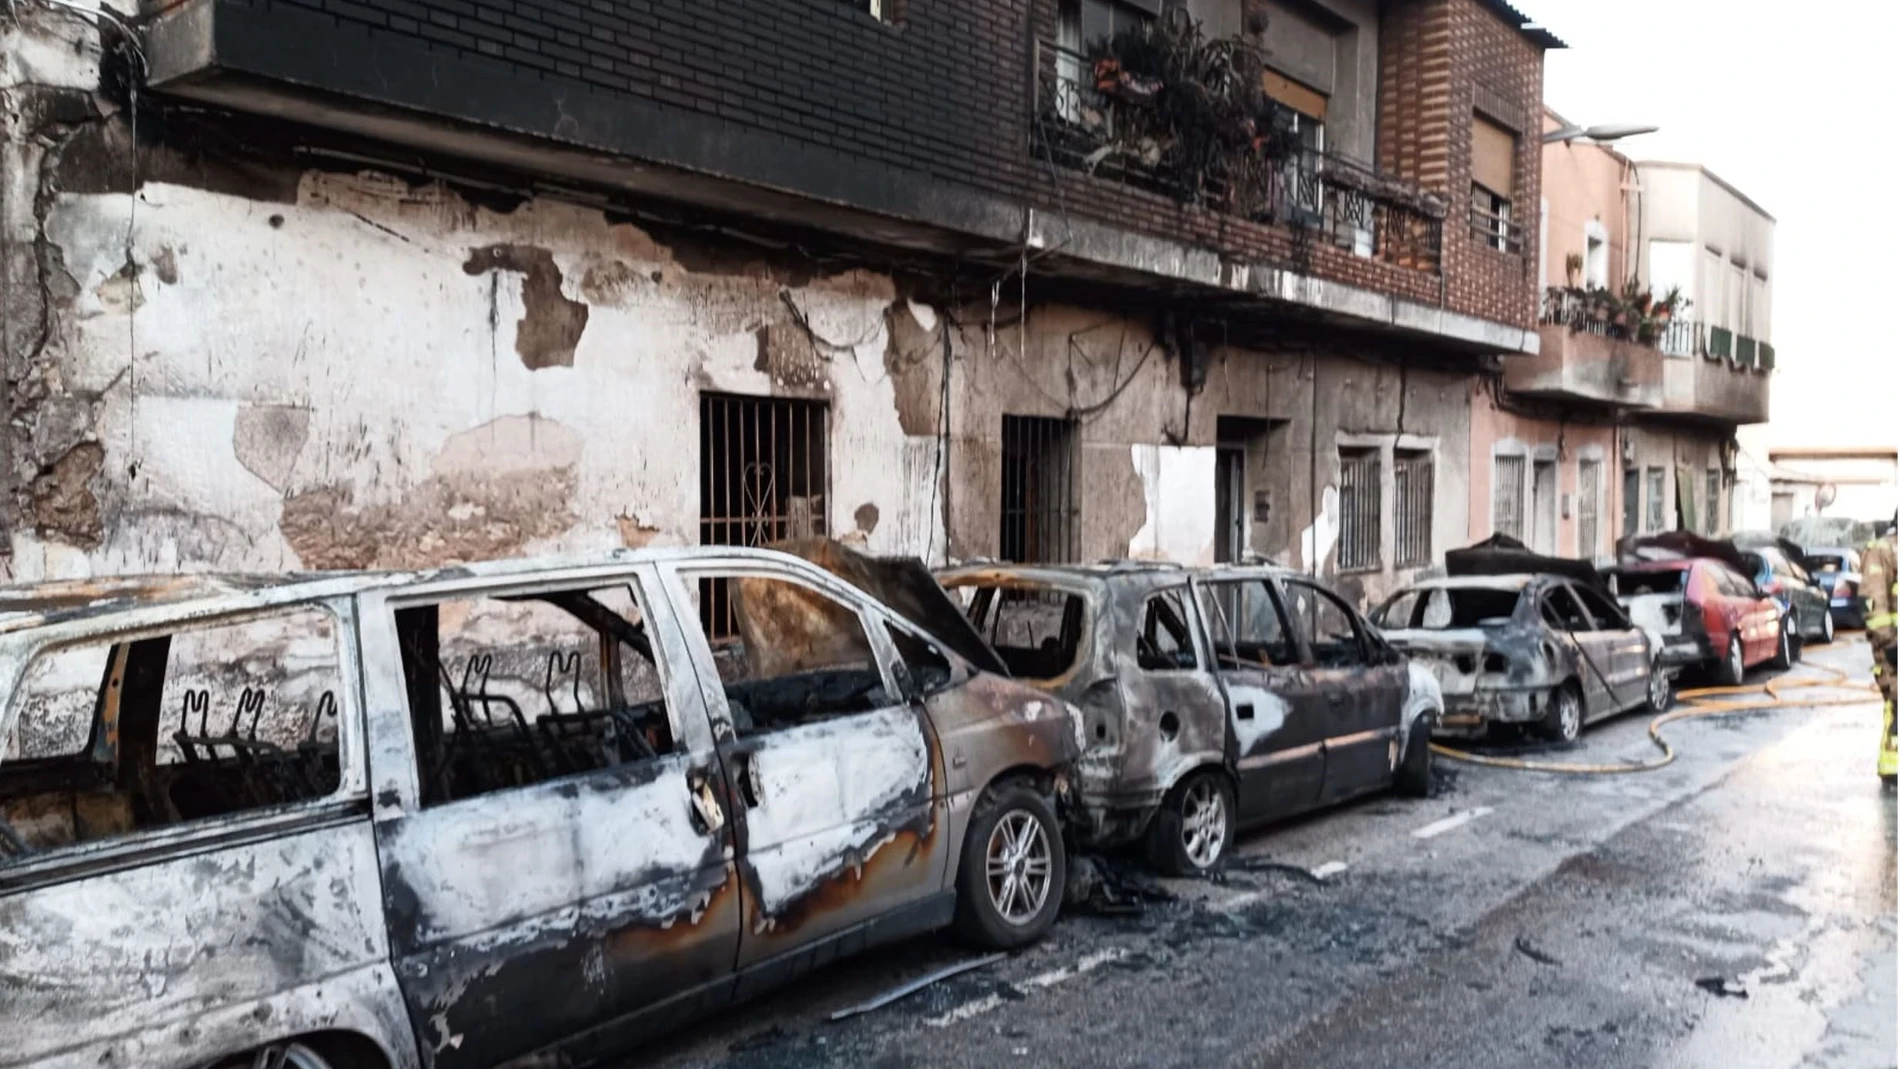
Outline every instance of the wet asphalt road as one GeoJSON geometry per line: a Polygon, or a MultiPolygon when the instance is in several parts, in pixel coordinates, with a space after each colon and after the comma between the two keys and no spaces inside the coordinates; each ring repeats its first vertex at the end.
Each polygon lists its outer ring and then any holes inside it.
{"type": "MultiPolygon", "coordinates": [[[[734,1069],[985,1067],[1446,1066],[1880,1067],[1896,1065],[1895,797],[1874,776],[1878,704],[1802,709],[1676,723],[1665,730],[1682,755],[1672,767],[1632,776],[1563,777],[1442,762],[1437,796],[1424,802],[1381,796],[1246,836],[1225,880],[1168,882],[1174,897],[1132,917],[1066,916],[1044,944],[871,1013],[830,1024],[829,1013],[969,955],[944,939],[921,939],[868,954],[653,1046],[629,1065],[734,1069]],[[1710,993],[1695,982],[1727,979],[1748,997],[1710,993]],[[1319,882],[1279,866],[1345,868],[1319,882]]],[[[1561,760],[1617,761],[1652,756],[1641,714],[1594,726],[1561,760]]],[[[1866,644],[1847,638],[1806,658],[1869,679],[1866,644]]]]}

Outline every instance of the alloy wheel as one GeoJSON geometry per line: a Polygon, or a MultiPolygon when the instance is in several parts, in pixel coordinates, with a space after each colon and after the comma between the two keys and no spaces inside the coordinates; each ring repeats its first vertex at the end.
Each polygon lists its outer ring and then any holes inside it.
{"type": "Polygon", "coordinates": [[[1650,707],[1654,710],[1660,711],[1667,702],[1667,676],[1660,662],[1652,663],[1649,684],[1649,695],[1650,707]]]}
{"type": "Polygon", "coordinates": [[[986,877],[991,902],[999,916],[1012,925],[1027,925],[1039,915],[1049,895],[1053,865],[1051,844],[1042,823],[1032,813],[1019,809],[1006,813],[992,829],[986,848],[986,877]]]}
{"type": "Polygon", "coordinates": [[[1226,841],[1227,817],[1224,793],[1212,777],[1204,777],[1190,785],[1182,800],[1182,832],[1184,853],[1197,869],[1208,869],[1218,860],[1226,841]]]}
{"type": "Polygon", "coordinates": [[[1559,702],[1559,728],[1563,741],[1573,741],[1580,736],[1582,714],[1581,705],[1574,692],[1567,689],[1560,693],[1559,702]]]}

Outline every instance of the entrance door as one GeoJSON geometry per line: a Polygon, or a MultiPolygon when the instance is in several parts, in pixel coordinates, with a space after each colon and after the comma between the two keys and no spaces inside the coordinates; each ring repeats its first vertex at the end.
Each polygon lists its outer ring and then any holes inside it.
{"type": "Polygon", "coordinates": [[[593,1039],[666,1003],[688,1005],[725,998],[739,938],[739,897],[733,838],[718,795],[711,732],[689,670],[682,675],[669,625],[650,626],[650,570],[559,585],[465,581],[363,602],[362,629],[377,847],[395,972],[428,1063],[440,1069],[483,1066],[555,1048],[588,1032],[593,1039]]]}
{"type": "Polygon", "coordinates": [[[718,753],[729,780],[742,839],[740,866],[746,898],[738,959],[741,970],[764,966],[741,979],[741,993],[803,972],[836,955],[826,940],[910,906],[931,909],[948,903],[929,900],[943,891],[950,836],[938,825],[937,785],[943,782],[938,740],[914,685],[899,684],[888,642],[873,641],[870,629],[886,626],[843,590],[827,591],[783,570],[753,562],[678,570],[683,591],[724,586],[736,634],[715,637],[689,625],[694,660],[706,687],[720,735],[718,753]]]}
{"type": "Polygon", "coordinates": [[[1288,579],[1282,583],[1285,603],[1297,634],[1308,653],[1311,685],[1324,703],[1325,767],[1322,801],[1331,802],[1386,785],[1396,765],[1398,731],[1408,690],[1407,661],[1376,655],[1362,620],[1338,596],[1308,581],[1288,579]]]}
{"type": "Polygon", "coordinates": [[[1195,583],[1215,654],[1217,672],[1227,696],[1229,723],[1235,739],[1236,768],[1240,789],[1237,805],[1242,821],[1289,815],[1316,804],[1324,778],[1325,700],[1312,685],[1278,598],[1263,576],[1199,581],[1195,583]]]}
{"type": "Polygon", "coordinates": [[[1532,531],[1531,548],[1540,554],[1554,555],[1556,550],[1557,506],[1557,465],[1555,460],[1535,460],[1533,464],[1532,507],[1532,531]]]}
{"type": "Polygon", "coordinates": [[[1244,450],[1238,446],[1220,445],[1216,453],[1216,485],[1215,516],[1216,528],[1215,561],[1224,563],[1242,561],[1246,551],[1245,527],[1247,518],[1244,502],[1244,450]]]}

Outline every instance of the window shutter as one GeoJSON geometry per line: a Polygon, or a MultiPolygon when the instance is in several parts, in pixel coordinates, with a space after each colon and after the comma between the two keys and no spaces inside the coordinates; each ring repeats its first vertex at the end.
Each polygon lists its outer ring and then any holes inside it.
{"type": "Polygon", "coordinates": [[[1513,195],[1513,179],[1516,145],[1514,136],[1502,127],[1474,114],[1472,130],[1472,180],[1492,192],[1509,200],[1513,195]]]}
{"type": "Polygon", "coordinates": [[[1324,122],[1328,100],[1327,96],[1272,70],[1265,70],[1262,74],[1262,90],[1271,99],[1307,117],[1324,122]]]}

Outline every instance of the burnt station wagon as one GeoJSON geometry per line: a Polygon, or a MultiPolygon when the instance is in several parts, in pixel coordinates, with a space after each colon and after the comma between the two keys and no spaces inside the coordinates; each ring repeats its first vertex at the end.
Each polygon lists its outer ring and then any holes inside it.
{"type": "MultiPolygon", "coordinates": [[[[867,944],[949,924],[975,942],[1009,948],[1042,935],[1059,909],[1067,870],[1053,796],[1080,746],[1079,713],[1058,699],[981,669],[994,658],[966,626],[942,635],[810,562],[757,550],[694,549],[613,555],[585,562],[506,562],[414,574],[124,580],[0,588],[0,739],[0,1064],[46,1066],[249,1064],[456,1069],[524,1058],[585,1063],[695,1012],[740,998],[867,944]]],[[[962,624],[920,563],[909,601],[962,624]]]]}
{"type": "Polygon", "coordinates": [[[1306,576],[1265,566],[1190,570],[1168,565],[1124,562],[1099,566],[978,565],[941,571],[938,578],[961,600],[972,623],[1015,675],[1082,707],[1088,746],[1077,766],[1072,828],[1091,847],[1143,841],[1152,861],[1163,870],[1187,875],[1216,867],[1240,826],[1284,817],[1388,786],[1423,795],[1430,785],[1429,725],[1441,710],[1437,682],[1394,649],[1345,602],[1306,576]]]}

